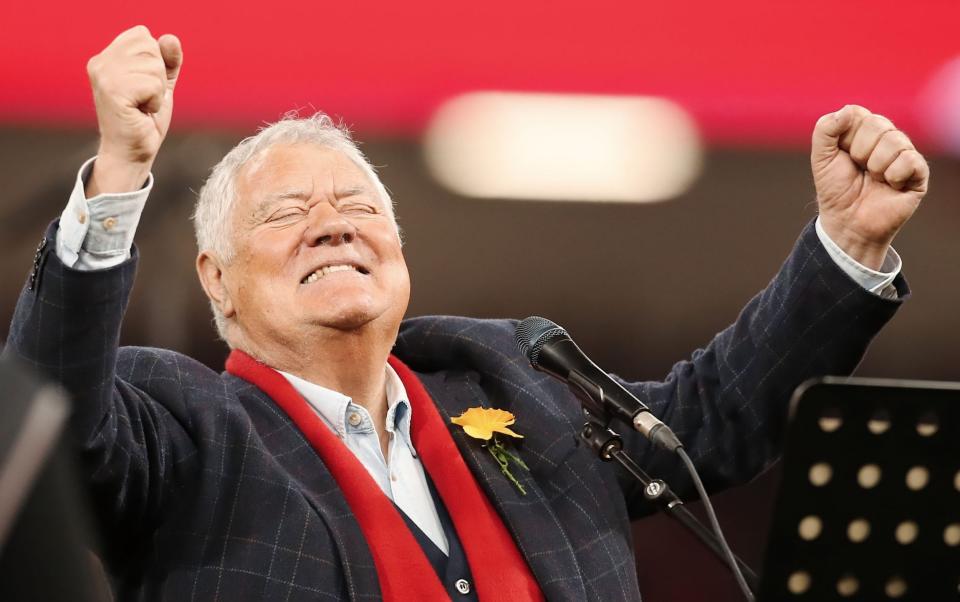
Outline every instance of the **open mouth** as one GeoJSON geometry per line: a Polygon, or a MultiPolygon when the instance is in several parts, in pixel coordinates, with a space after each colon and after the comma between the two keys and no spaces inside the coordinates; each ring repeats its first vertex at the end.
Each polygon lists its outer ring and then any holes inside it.
{"type": "Polygon", "coordinates": [[[301,280],[301,284],[307,284],[315,282],[332,273],[347,271],[353,271],[365,275],[369,275],[369,271],[361,266],[350,264],[336,264],[321,267],[309,274],[301,280]]]}

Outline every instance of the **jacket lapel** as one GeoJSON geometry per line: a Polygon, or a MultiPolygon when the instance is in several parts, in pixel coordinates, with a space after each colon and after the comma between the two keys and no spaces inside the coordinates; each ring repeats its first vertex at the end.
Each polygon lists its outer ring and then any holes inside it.
{"type": "Polygon", "coordinates": [[[298,429],[265,393],[255,386],[233,376],[228,376],[239,387],[238,396],[244,403],[259,432],[276,434],[263,438],[264,445],[269,448],[275,461],[301,485],[299,492],[314,509],[327,526],[339,554],[346,587],[352,600],[379,599],[381,595],[375,564],[361,531],[360,525],[330,471],[298,429]]]}
{"type": "MultiPolygon", "coordinates": [[[[450,422],[450,418],[476,406],[508,408],[490,401],[486,394],[469,373],[446,373],[416,374],[436,404],[463,458],[512,534],[547,599],[586,599],[579,566],[568,538],[540,487],[529,472],[514,466],[511,471],[527,492],[523,496],[501,472],[495,460],[480,444],[478,440],[468,437],[463,430],[450,422]]],[[[512,450],[533,468],[522,448],[516,447],[512,450]]],[[[518,423],[515,427],[524,434],[524,425],[518,423]]]]}

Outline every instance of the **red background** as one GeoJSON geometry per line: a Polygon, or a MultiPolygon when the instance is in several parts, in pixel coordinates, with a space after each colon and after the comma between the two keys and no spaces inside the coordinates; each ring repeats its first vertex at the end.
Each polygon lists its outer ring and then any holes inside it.
{"type": "Polygon", "coordinates": [[[666,95],[693,113],[709,143],[805,146],[814,118],[847,102],[856,102],[888,115],[917,138],[931,137],[924,127],[925,95],[931,78],[949,59],[959,54],[960,3],[955,0],[869,1],[612,2],[486,0],[476,3],[442,1],[398,2],[229,3],[176,0],[148,5],[113,0],[95,3],[18,3],[7,9],[0,45],[0,122],[92,125],[93,111],[85,79],[85,59],[103,48],[120,30],[142,22],[156,35],[170,31],[182,37],[186,61],[176,114],[177,128],[214,125],[248,128],[295,108],[321,108],[366,132],[417,135],[441,101],[464,91],[487,89],[666,95]]]}

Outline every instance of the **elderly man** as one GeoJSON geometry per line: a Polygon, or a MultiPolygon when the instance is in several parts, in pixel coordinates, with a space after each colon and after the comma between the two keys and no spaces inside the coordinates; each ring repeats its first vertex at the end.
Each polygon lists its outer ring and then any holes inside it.
{"type": "MultiPolygon", "coordinates": [[[[197,204],[198,275],[212,305],[220,333],[233,350],[223,375],[173,351],[117,347],[118,332],[137,264],[132,238],[152,182],[150,168],[168,129],[182,56],[179,40],[138,27],[123,33],[88,64],[102,139],[97,157],[83,167],[67,208],[46,234],[13,320],[8,349],[63,382],[77,404],[73,419],[106,540],[105,558],[122,599],[166,600],[325,599],[639,600],[628,520],[644,511],[642,496],[631,481],[574,443],[581,420],[579,405],[563,385],[535,372],[515,349],[512,322],[436,316],[403,321],[410,286],[391,200],[350,138],[323,116],[278,122],[239,144],[214,169],[197,204]],[[473,406],[513,411],[521,434],[509,450],[530,468],[513,467],[514,484],[484,446],[450,421],[473,406]]],[[[871,338],[894,313],[907,291],[891,241],[926,193],[928,168],[907,137],[884,118],[852,105],[820,119],[813,133],[812,164],[820,211],[770,285],[748,304],[738,319],[689,361],[678,363],[664,382],[625,384],[681,437],[709,487],[715,489],[748,480],[775,459],[790,391],[810,375],[849,372],[856,366],[871,338]]],[[[625,445],[647,469],[688,493],[689,481],[672,459],[631,435],[625,445]]]]}

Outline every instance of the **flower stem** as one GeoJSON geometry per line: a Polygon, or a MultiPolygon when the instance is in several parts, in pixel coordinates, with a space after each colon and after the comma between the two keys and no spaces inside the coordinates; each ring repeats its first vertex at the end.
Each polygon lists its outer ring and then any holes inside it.
{"type": "Polygon", "coordinates": [[[522,485],[509,470],[509,462],[512,460],[525,469],[529,470],[525,464],[518,458],[514,455],[506,451],[502,444],[494,438],[494,444],[486,446],[500,467],[501,471],[513,484],[518,489],[522,495],[526,495],[525,489],[522,485]]]}

